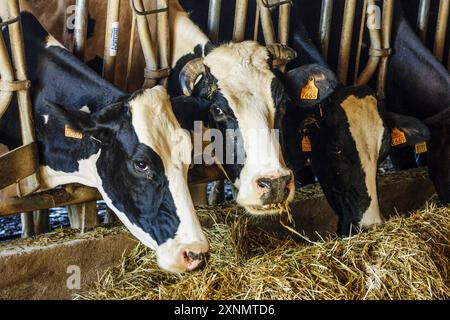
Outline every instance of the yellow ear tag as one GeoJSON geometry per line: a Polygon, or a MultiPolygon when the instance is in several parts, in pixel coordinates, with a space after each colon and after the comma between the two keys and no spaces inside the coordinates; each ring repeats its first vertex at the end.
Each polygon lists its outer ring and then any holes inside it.
{"type": "Polygon", "coordinates": [[[406,136],[404,132],[403,132],[397,128],[393,128],[391,134],[391,146],[395,146],[403,144],[407,142],[406,136]]]}
{"type": "Polygon", "coordinates": [[[300,95],[300,99],[303,100],[316,100],[318,99],[319,91],[316,85],[313,77],[310,77],[305,87],[302,88],[300,95]]]}
{"type": "Polygon", "coordinates": [[[415,146],[415,150],[416,154],[422,154],[427,152],[428,151],[427,148],[427,143],[425,142],[420,142],[422,143],[417,143],[415,146]]]}
{"type": "Polygon", "coordinates": [[[311,152],[312,150],[311,142],[309,138],[307,136],[303,136],[301,143],[301,148],[302,152],[311,152]]]}
{"type": "Polygon", "coordinates": [[[66,124],[65,127],[65,136],[69,138],[79,139],[79,140],[83,139],[83,134],[77,131],[76,131],[70,127],[70,126],[66,124]]]}

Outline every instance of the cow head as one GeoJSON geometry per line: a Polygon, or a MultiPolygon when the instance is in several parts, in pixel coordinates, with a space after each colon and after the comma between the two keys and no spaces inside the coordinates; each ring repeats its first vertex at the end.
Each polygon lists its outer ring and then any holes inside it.
{"type": "Polygon", "coordinates": [[[383,108],[379,106],[374,93],[367,87],[350,87],[338,86],[332,94],[313,110],[304,110],[305,116],[295,133],[297,138],[289,140],[295,144],[286,147],[302,150],[302,142],[306,137],[310,142],[310,150],[302,151],[309,153],[314,171],[331,206],[340,217],[338,231],[340,235],[354,234],[357,230],[382,222],[377,191],[377,170],[380,163],[389,153],[391,146],[391,133],[394,129],[403,133],[404,140],[401,146],[414,145],[429,138],[428,128],[417,119],[384,112],[383,108]]]}
{"type": "Polygon", "coordinates": [[[60,106],[49,103],[50,111],[60,122],[83,134],[83,141],[97,146],[98,152],[82,164],[78,173],[85,184],[98,188],[107,204],[131,232],[135,236],[143,243],[156,251],[159,265],[164,269],[175,272],[181,272],[194,269],[201,263],[209,247],[197,219],[187,185],[187,173],[191,155],[192,146],[188,134],[182,131],[171,109],[171,104],[165,89],[160,86],[134,94],[129,100],[106,107],[93,114],[68,111],[60,106]]]}
{"type": "Polygon", "coordinates": [[[207,98],[210,102],[209,127],[219,129],[223,137],[230,137],[230,132],[234,132],[233,139],[225,139],[223,149],[228,151],[232,150],[233,156],[228,153],[225,159],[219,163],[226,175],[238,190],[237,203],[243,206],[252,214],[268,214],[280,212],[280,205],[291,201],[294,194],[294,185],[292,172],[287,168],[282,157],[276,129],[280,127],[280,120],[285,110],[285,95],[283,87],[272,71],[272,62],[282,60],[286,62],[295,57],[295,52],[291,49],[278,45],[264,47],[253,41],[225,44],[213,49],[205,57],[195,59],[187,63],[180,73],[180,83],[185,95],[207,98]]]}

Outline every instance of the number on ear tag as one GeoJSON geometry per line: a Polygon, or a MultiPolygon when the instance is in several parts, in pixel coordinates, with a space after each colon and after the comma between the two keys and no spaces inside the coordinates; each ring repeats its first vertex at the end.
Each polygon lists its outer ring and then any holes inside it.
{"type": "Polygon", "coordinates": [[[311,142],[308,136],[303,136],[301,142],[301,148],[302,152],[311,152],[312,150],[311,142]]]}
{"type": "Polygon", "coordinates": [[[422,154],[427,152],[428,151],[427,148],[427,143],[425,142],[420,142],[422,143],[417,143],[415,146],[415,150],[416,154],[422,154]]]}
{"type": "Polygon", "coordinates": [[[70,126],[66,124],[65,127],[65,136],[69,138],[79,139],[79,140],[83,139],[83,134],[77,131],[76,131],[70,127],[70,126]]]}
{"type": "Polygon", "coordinates": [[[395,146],[403,144],[407,142],[406,136],[405,133],[397,128],[393,128],[391,134],[391,146],[395,146]]]}
{"type": "Polygon", "coordinates": [[[312,77],[310,77],[305,87],[302,88],[300,95],[300,99],[303,100],[317,100],[319,95],[319,91],[316,85],[315,86],[314,78],[312,77]]]}

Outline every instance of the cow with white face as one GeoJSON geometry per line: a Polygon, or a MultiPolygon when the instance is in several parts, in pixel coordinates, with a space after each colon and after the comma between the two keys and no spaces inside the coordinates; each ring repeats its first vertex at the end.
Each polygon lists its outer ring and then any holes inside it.
{"type": "Polygon", "coordinates": [[[219,163],[226,175],[238,190],[237,203],[246,208],[250,214],[271,214],[280,212],[283,205],[292,201],[294,194],[294,185],[292,172],[286,167],[281,152],[279,137],[276,130],[280,128],[281,120],[285,111],[285,95],[283,87],[273,72],[272,63],[274,59],[288,61],[295,57],[295,51],[280,45],[264,47],[253,41],[246,42],[225,44],[216,47],[209,46],[203,56],[191,59],[181,70],[179,76],[181,88],[185,95],[208,100],[210,104],[208,122],[209,127],[220,130],[223,137],[227,137],[227,130],[235,130],[237,137],[231,140],[227,139],[223,145],[224,153],[233,149],[234,160],[230,162],[219,163]]]}
{"type": "MultiPolygon", "coordinates": [[[[32,83],[31,94],[39,153],[42,190],[46,190],[70,183],[77,183],[97,188],[108,205],[131,232],[143,243],[156,251],[159,265],[164,269],[175,272],[192,270],[201,265],[208,250],[208,245],[194,210],[187,186],[187,174],[192,147],[189,137],[180,127],[172,111],[172,105],[165,88],[159,87],[138,92],[130,97],[104,80],[75,57],[48,34],[31,14],[24,12],[21,16],[29,77],[32,83]]],[[[17,148],[20,144],[19,117],[15,101],[0,120],[0,142],[10,150],[17,148]]],[[[3,35],[9,47],[9,35],[4,29],[3,35]]]]}

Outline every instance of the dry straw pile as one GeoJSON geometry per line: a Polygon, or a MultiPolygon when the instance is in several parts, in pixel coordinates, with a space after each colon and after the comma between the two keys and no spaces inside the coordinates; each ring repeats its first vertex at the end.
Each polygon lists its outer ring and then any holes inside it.
{"type": "Polygon", "coordinates": [[[121,265],[106,272],[88,292],[75,298],[82,299],[450,299],[449,261],[450,229],[450,208],[442,208],[430,204],[410,217],[397,217],[369,232],[360,234],[349,239],[327,239],[314,243],[302,243],[274,238],[268,234],[249,230],[247,224],[249,217],[234,207],[224,207],[212,210],[203,209],[198,211],[207,226],[206,232],[211,244],[211,257],[207,266],[200,271],[178,275],[163,272],[156,266],[154,254],[142,246],[138,246],[128,255],[124,257],[121,265]]]}

